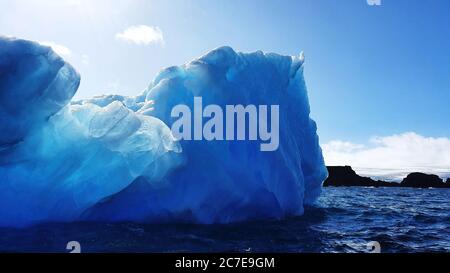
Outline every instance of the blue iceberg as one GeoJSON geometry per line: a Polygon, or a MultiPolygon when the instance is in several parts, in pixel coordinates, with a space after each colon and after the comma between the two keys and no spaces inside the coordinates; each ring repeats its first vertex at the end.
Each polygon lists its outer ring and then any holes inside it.
{"type": "Polygon", "coordinates": [[[259,52],[247,54],[239,53],[228,47],[218,48],[187,64],[162,70],[142,94],[133,98],[117,95],[102,96],[80,101],[72,101],[81,79],[74,69],[49,48],[30,41],[6,38],[0,39],[0,226],[23,226],[41,222],[89,220],[94,221],[186,221],[200,223],[227,223],[252,219],[274,219],[303,214],[305,205],[312,204],[320,194],[322,183],[327,175],[316,131],[316,124],[309,116],[310,110],[303,74],[303,56],[293,57],[259,52]],[[191,107],[199,96],[204,104],[227,105],[279,105],[279,143],[275,151],[261,152],[259,142],[245,140],[233,141],[181,140],[175,137],[171,129],[175,121],[171,113],[174,107],[181,104],[191,107]]]}

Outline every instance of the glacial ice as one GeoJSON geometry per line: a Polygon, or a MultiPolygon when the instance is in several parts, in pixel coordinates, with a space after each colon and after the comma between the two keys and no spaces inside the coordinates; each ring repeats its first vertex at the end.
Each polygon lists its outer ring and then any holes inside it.
{"type": "Polygon", "coordinates": [[[188,221],[200,223],[227,223],[252,219],[275,218],[303,214],[304,205],[312,204],[320,194],[321,186],[327,175],[318,141],[315,122],[309,117],[310,110],[303,74],[303,57],[294,57],[258,52],[248,54],[238,53],[228,47],[219,48],[185,65],[163,69],[143,93],[135,97],[112,95],[71,102],[81,79],[73,68],[50,49],[33,42],[9,38],[0,38],[0,226],[23,226],[41,222],[86,220],[97,221],[188,221]],[[173,107],[178,104],[192,105],[194,97],[202,97],[205,104],[280,105],[280,145],[278,151],[261,153],[258,141],[177,141],[172,134],[170,128],[174,121],[170,114],[173,107]]]}

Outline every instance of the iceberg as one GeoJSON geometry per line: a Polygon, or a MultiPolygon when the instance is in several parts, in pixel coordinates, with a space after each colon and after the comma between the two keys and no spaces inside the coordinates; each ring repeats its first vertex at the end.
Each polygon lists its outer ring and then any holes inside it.
{"type": "Polygon", "coordinates": [[[239,53],[228,47],[218,48],[187,64],[162,70],[143,93],[135,97],[108,95],[77,101],[72,100],[80,82],[80,77],[73,67],[58,56],[49,48],[30,41],[0,37],[0,206],[0,226],[22,226],[51,221],[136,221],[149,222],[186,221],[205,224],[226,223],[256,219],[276,219],[303,214],[305,205],[313,204],[318,197],[327,174],[318,140],[316,125],[311,118],[306,86],[303,77],[304,55],[294,57],[262,52],[239,53]],[[175,121],[171,114],[174,107],[181,104],[192,108],[197,97],[202,98],[204,104],[225,105],[279,105],[279,146],[275,151],[261,152],[259,142],[246,140],[232,141],[185,140],[176,138],[170,129],[175,121]]]}

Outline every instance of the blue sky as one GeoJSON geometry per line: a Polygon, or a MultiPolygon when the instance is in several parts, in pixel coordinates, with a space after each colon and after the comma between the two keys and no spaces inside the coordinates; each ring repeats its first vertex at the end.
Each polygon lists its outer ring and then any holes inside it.
{"type": "Polygon", "coordinates": [[[59,47],[65,58],[75,66],[82,76],[82,84],[76,98],[84,98],[106,93],[117,93],[134,96],[144,90],[160,68],[185,63],[218,46],[229,45],[239,51],[252,51],[259,50],[297,56],[303,49],[306,56],[305,75],[312,107],[312,116],[318,123],[321,140],[327,153],[340,153],[333,158],[339,163],[353,163],[348,159],[339,161],[343,148],[345,153],[366,152],[390,145],[376,140],[397,136],[411,145],[390,153],[405,153],[405,157],[415,156],[404,151],[431,142],[435,144],[431,149],[444,151],[416,164],[425,165],[431,160],[445,169],[450,166],[450,160],[444,153],[448,154],[450,131],[450,0],[381,0],[381,6],[369,6],[365,0],[298,0],[294,1],[208,0],[136,0],[132,1],[96,0],[0,0],[0,34],[36,40],[59,47]],[[128,39],[125,31],[133,26],[147,26],[146,33],[154,36],[151,40],[128,39]]]}

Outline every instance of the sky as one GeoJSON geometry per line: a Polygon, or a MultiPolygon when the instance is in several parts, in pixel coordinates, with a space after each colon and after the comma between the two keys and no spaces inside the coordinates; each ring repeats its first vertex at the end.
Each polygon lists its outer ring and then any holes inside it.
{"type": "Polygon", "coordinates": [[[145,89],[159,70],[168,66],[183,64],[219,46],[228,45],[238,51],[249,52],[258,50],[296,56],[303,50],[306,56],[305,71],[313,118],[318,122],[318,131],[327,165],[350,165],[369,174],[378,174],[379,170],[392,173],[406,169],[450,173],[450,0],[381,0],[381,5],[368,5],[367,0],[263,0],[125,0],[0,0],[0,34],[34,40],[50,46],[74,66],[81,74],[82,82],[76,98],[86,98],[103,94],[137,95],[145,89]]]}

